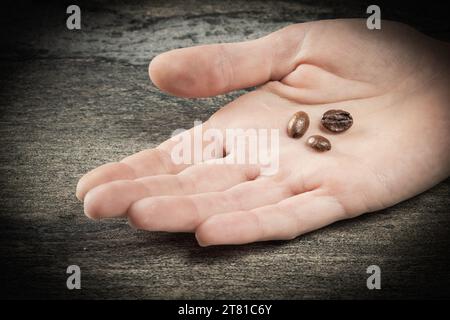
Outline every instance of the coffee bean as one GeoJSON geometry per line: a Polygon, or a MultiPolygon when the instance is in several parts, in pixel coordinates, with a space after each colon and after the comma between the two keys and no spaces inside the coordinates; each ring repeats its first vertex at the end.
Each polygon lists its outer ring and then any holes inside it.
{"type": "Polygon", "coordinates": [[[326,138],[322,136],[318,135],[312,135],[314,136],[310,136],[307,140],[307,145],[316,150],[320,152],[327,151],[331,149],[331,145],[330,141],[326,138]]]}
{"type": "Polygon", "coordinates": [[[310,121],[309,122],[309,117],[305,112],[301,111],[295,113],[289,121],[288,124],[287,129],[287,133],[289,137],[296,138],[296,139],[302,137],[308,129],[310,121]]]}
{"type": "Polygon", "coordinates": [[[350,113],[346,111],[342,110],[329,110],[325,112],[321,120],[322,125],[327,129],[333,132],[342,132],[350,128],[353,123],[353,119],[350,113]]]}

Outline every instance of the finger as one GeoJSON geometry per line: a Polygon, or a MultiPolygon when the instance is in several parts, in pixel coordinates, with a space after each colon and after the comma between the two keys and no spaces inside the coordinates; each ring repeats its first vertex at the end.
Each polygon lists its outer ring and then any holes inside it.
{"type": "Polygon", "coordinates": [[[222,244],[241,244],[269,240],[283,240],[292,239],[302,234],[318,229],[341,219],[345,218],[345,212],[337,200],[333,197],[320,195],[317,190],[298,195],[282,201],[277,204],[263,207],[247,211],[239,211],[212,216],[197,228],[196,233],[197,240],[201,246],[217,245],[222,244]]]}
{"type": "MultiPolygon", "coordinates": [[[[207,122],[183,132],[176,136],[169,139],[156,148],[142,151],[125,158],[120,162],[109,163],[101,166],[91,171],[82,177],[77,184],[76,195],[78,199],[83,200],[88,191],[99,185],[118,180],[130,180],[146,176],[152,176],[160,174],[176,174],[183,170],[197,161],[203,161],[203,156],[202,151],[205,146],[202,143],[199,148],[196,136],[202,137],[203,132],[208,128],[209,123],[207,122]],[[173,151],[178,150],[181,145],[180,155],[172,153],[173,151]],[[200,152],[200,157],[195,154],[200,152]]],[[[217,141],[217,147],[208,156],[218,158],[223,156],[223,149],[221,145],[222,141],[217,141]]]]}
{"type": "Polygon", "coordinates": [[[121,162],[111,162],[96,168],[83,176],[78,182],[76,190],[76,195],[78,199],[83,200],[87,192],[97,186],[115,180],[129,180],[134,179],[143,174],[152,175],[157,174],[174,172],[177,168],[171,164],[170,157],[165,151],[157,148],[142,151],[130,157],[126,158],[121,162]]]}
{"type": "Polygon", "coordinates": [[[282,29],[259,39],[245,42],[207,45],[173,50],[162,54],[153,59],[149,67],[149,72],[152,82],[162,90],[178,96],[189,97],[206,97],[225,93],[234,90],[259,85],[271,80],[279,80],[291,71],[295,69],[297,54],[309,24],[297,24],[282,29]]]}
{"type": "Polygon", "coordinates": [[[255,165],[232,165],[210,164],[200,164],[188,168],[177,175],[161,175],[142,178],[130,181],[124,180],[115,181],[101,185],[89,191],[85,198],[84,204],[85,214],[92,218],[108,218],[122,216],[128,209],[130,205],[134,202],[144,198],[165,195],[182,195],[225,190],[233,186],[243,182],[255,179],[259,174],[259,167],[255,165]]]}
{"type": "Polygon", "coordinates": [[[253,181],[245,182],[222,192],[213,192],[181,196],[160,197],[146,198],[136,202],[131,206],[127,213],[130,223],[137,228],[154,231],[185,232],[193,232],[197,226],[213,215],[226,212],[241,210],[247,210],[271,204],[276,203],[291,196],[293,191],[288,184],[282,183],[278,183],[268,178],[264,178],[253,181]]]}
{"type": "Polygon", "coordinates": [[[136,176],[132,168],[126,164],[116,162],[112,162],[100,166],[84,175],[78,182],[76,189],[76,196],[79,200],[83,200],[87,192],[93,188],[101,184],[111,181],[115,180],[128,179],[134,179],[136,176]]]}

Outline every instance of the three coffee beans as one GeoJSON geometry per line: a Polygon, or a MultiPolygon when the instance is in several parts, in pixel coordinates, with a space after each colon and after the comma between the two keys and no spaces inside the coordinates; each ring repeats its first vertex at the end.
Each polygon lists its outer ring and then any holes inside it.
{"type": "MultiPolygon", "coordinates": [[[[349,112],[338,109],[333,109],[325,112],[322,117],[321,122],[323,127],[333,133],[340,133],[349,129],[353,124],[353,118],[349,112]]],[[[297,139],[302,137],[308,129],[310,124],[309,116],[304,111],[299,111],[294,114],[288,122],[287,133],[289,137],[297,139]]],[[[317,151],[322,152],[327,151],[331,149],[331,144],[328,139],[320,135],[314,135],[307,138],[306,143],[307,145],[317,151]]]]}

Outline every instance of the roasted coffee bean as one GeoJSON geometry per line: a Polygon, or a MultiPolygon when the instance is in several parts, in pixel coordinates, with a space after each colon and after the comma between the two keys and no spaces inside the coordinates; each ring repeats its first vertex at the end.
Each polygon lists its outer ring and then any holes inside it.
{"type": "Polygon", "coordinates": [[[309,122],[309,117],[305,112],[301,111],[295,113],[289,121],[288,124],[287,129],[287,133],[289,137],[296,138],[296,139],[302,137],[308,129],[310,121],[309,122]]]}
{"type": "Polygon", "coordinates": [[[322,136],[318,135],[312,135],[314,136],[310,136],[307,140],[307,145],[316,150],[320,152],[327,151],[331,149],[331,145],[330,141],[326,138],[322,136]]]}
{"type": "Polygon", "coordinates": [[[350,128],[353,123],[353,119],[350,113],[346,111],[342,110],[330,110],[325,112],[321,120],[322,125],[327,129],[333,132],[342,132],[350,128]]]}

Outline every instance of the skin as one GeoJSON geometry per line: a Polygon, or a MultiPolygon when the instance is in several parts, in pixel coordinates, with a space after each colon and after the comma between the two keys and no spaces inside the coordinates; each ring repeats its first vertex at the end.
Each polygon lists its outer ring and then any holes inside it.
{"type": "Polygon", "coordinates": [[[450,176],[449,45],[427,37],[402,24],[384,21],[381,30],[367,30],[364,20],[327,20],[289,26],[257,40],[239,43],[219,44],[173,50],[157,56],[150,64],[149,71],[152,82],[163,91],[182,97],[208,97],[247,87],[258,86],[256,90],[241,96],[218,111],[204,124],[204,128],[276,128],[280,130],[280,161],[278,174],[271,176],[262,176],[258,165],[231,165],[208,163],[189,165],[176,165],[171,162],[170,154],[175,142],[169,140],[154,149],[145,150],[115,163],[104,164],[80,178],[75,195],[84,202],[85,214],[92,218],[127,217],[132,225],[140,229],[176,232],[194,232],[200,245],[241,244],[265,240],[290,239],[338,221],[386,208],[423,192],[450,176]],[[322,114],[329,109],[344,109],[352,114],[355,123],[348,131],[338,134],[327,132],[319,125],[322,114]],[[291,116],[300,109],[308,113],[311,123],[306,135],[298,140],[287,137],[286,126],[291,116]],[[332,149],[321,154],[306,146],[307,136],[321,134],[331,141],[332,149]]]}

